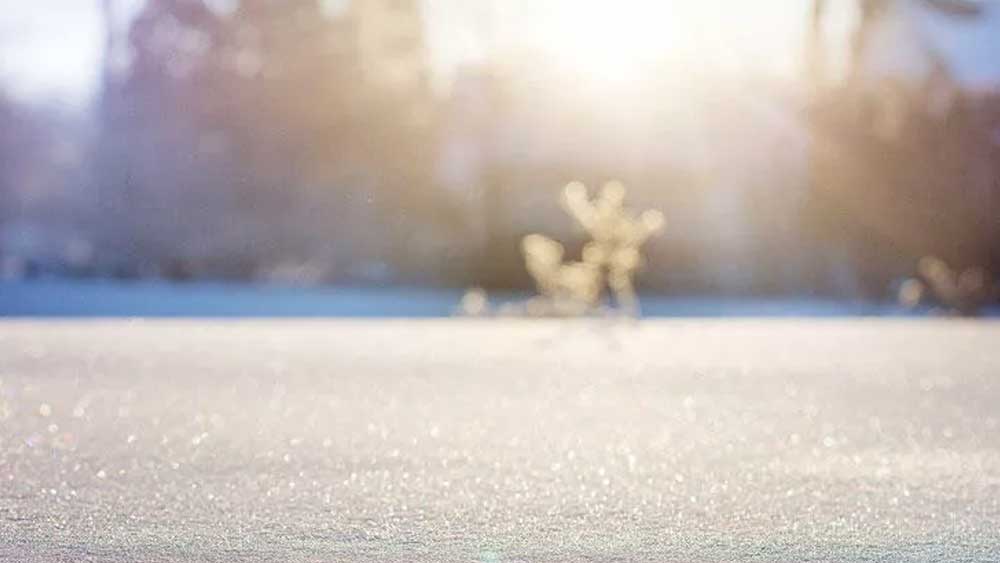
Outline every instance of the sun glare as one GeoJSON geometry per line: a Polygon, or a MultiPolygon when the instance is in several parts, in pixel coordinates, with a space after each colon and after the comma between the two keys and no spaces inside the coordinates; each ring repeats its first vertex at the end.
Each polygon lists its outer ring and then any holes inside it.
{"type": "Polygon", "coordinates": [[[789,41],[798,18],[798,10],[790,10],[787,3],[779,0],[743,4],[713,0],[692,1],[688,0],[623,0],[614,3],[556,0],[536,20],[539,49],[561,69],[592,81],[619,85],[633,83],[665,64],[681,62],[694,66],[714,69],[758,66],[762,69],[777,65],[787,65],[785,60],[792,51],[789,41]]]}
{"type": "Polygon", "coordinates": [[[563,70],[579,74],[591,79],[620,84],[635,81],[655,63],[657,59],[672,48],[679,47],[679,38],[663,26],[663,20],[669,17],[669,6],[656,3],[641,4],[629,9],[619,4],[579,2],[561,9],[547,26],[543,51],[563,70]]]}

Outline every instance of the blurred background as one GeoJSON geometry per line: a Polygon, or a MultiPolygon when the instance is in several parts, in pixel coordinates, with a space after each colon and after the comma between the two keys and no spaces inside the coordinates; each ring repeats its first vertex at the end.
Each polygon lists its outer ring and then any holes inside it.
{"type": "MultiPolygon", "coordinates": [[[[36,0],[7,3],[0,12],[0,279],[0,314],[101,311],[101,290],[139,283],[179,291],[214,284],[206,305],[250,287],[388,288],[398,292],[378,306],[411,314],[414,301],[448,303],[474,284],[495,291],[529,291],[532,285],[518,247],[522,236],[539,231],[566,243],[576,256],[585,237],[559,205],[560,188],[576,179],[595,189],[612,178],[626,183],[630,206],[662,210],[669,227],[644,248],[648,263],[638,282],[645,293],[683,298],[894,303],[902,280],[917,275],[919,259],[934,255],[955,270],[1000,271],[1000,2],[984,0],[660,0],[580,1],[567,0],[36,0]]],[[[303,302],[298,312],[338,312],[303,302]]],[[[135,295],[132,311],[143,312],[144,298],[135,295]]]]}

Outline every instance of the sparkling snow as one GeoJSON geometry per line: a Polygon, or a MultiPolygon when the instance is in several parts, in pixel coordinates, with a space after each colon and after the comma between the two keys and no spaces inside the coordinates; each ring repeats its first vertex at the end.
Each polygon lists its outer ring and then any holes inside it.
{"type": "Polygon", "coordinates": [[[0,323],[0,561],[486,561],[1000,561],[1000,323],[933,320],[842,320],[647,321],[630,323],[491,320],[365,321],[9,321],[0,323]]]}

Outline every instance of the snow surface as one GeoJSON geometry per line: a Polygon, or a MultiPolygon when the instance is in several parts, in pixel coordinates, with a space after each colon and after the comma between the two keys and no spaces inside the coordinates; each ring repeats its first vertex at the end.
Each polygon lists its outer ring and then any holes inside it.
{"type": "Polygon", "coordinates": [[[858,319],[835,320],[651,321],[624,323],[493,320],[361,321],[0,321],[0,561],[71,561],[292,561],[598,561],[1000,561],[1000,323],[971,321],[858,319]]]}

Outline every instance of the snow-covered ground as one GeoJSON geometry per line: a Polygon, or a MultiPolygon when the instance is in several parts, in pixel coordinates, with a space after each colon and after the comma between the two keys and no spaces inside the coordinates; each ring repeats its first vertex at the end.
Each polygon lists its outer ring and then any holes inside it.
{"type": "Polygon", "coordinates": [[[1000,561],[1000,323],[919,319],[548,321],[446,319],[442,320],[107,320],[99,321],[8,320],[0,323],[0,561],[303,561],[646,561],[654,562],[805,561],[1000,561]]]}
{"type": "MultiPolygon", "coordinates": [[[[446,317],[455,313],[464,292],[457,290],[390,288],[316,288],[261,286],[230,284],[171,284],[159,282],[111,282],[60,280],[53,279],[27,282],[0,282],[0,316],[69,317],[401,317],[409,318],[446,317]]],[[[810,298],[776,299],[751,299],[691,298],[645,296],[642,301],[644,315],[670,317],[753,317],[893,315],[905,314],[905,310],[893,305],[856,303],[810,298]]],[[[494,304],[526,299],[524,295],[491,295],[494,304]]]]}

